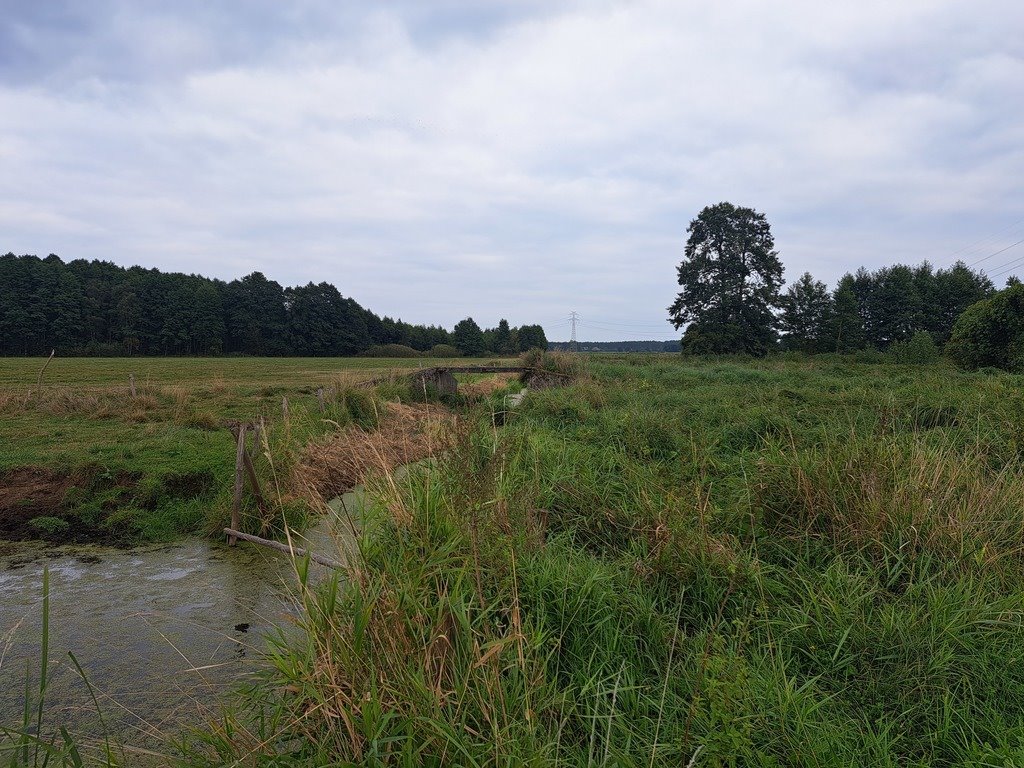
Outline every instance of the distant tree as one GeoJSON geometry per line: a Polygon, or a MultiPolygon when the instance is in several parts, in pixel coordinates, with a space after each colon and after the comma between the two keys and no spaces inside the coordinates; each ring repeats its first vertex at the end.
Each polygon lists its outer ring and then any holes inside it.
{"type": "Polygon", "coordinates": [[[683,351],[693,353],[747,353],[764,356],[774,344],[776,323],[772,310],[778,307],[783,268],[774,247],[774,240],[766,217],[752,209],[724,202],[703,209],[689,225],[684,259],[677,268],[678,282],[683,289],[668,309],[671,321],[677,329],[687,324],[683,340],[683,351]]]}
{"type": "Polygon", "coordinates": [[[548,341],[543,326],[534,324],[536,325],[524,325],[518,328],[517,334],[518,338],[519,350],[525,352],[533,349],[548,350],[548,341]]]}
{"type": "Polygon", "coordinates": [[[256,355],[279,355],[288,352],[287,333],[288,321],[285,304],[285,292],[281,285],[268,279],[260,272],[254,272],[227,285],[225,290],[227,351],[256,355]]]}
{"type": "Polygon", "coordinates": [[[485,349],[483,332],[477,323],[470,316],[456,324],[452,334],[454,346],[464,355],[471,356],[484,354],[485,349]]]}
{"type": "Polygon", "coordinates": [[[483,346],[486,354],[494,354],[495,350],[495,342],[496,328],[486,328],[482,330],[483,340],[483,346]]]}
{"type": "Polygon", "coordinates": [[[507,319],[501,319],[494,333],[494,342],[493,351],[500,355],[508,355],[518,353],[518,347],[514,338],[507,319]]]}
{"type": "Polygon", "coordinates": [[[1017,276],[1011,275],[1006,279],[1005,283],[1005,287],[1012,287],[1016,285],[1021,285],[1021,280],[1017,276]]]}
{"type": "Polygon", "coordinates": [[[973,271],[959,260],[953,267],[947,270],[939,270],[935,275],[933,292],[925,300],[925,327],[939,345],[944,345],[949,338],[957,318],[970,306],[992,295],[995,289],[990,279],[983,274],[973,271]]]}
{"type": "Polygon", "coordinates": [[[51,347],[65,353],[69,352],[81,346],[87,339],[87,330],[83,314],[84,295],[80,282],[73,273],[63,268],[61,263],[60,268],[54,269],[48,281],[51,298],[47,304],[48,324],[48,342],[51,347]]]}
{"type": "Polygon", "coordinates": [[[286,293],[290,342],[296,354],[318,356],[341,356],[354,355],[371,345],[362,314],[362,309],[354,300],[343,298],[333,285],[323,282],[318,284],[309,283],[305,286],[288,289],[286,293]]]}
{"type": "MultiPolygon", "coordinates": [[[[414,324],[375,315],[325,282],[286,289],[257,272],[229,283],[196,275],[162,272],[137,266],[126,269],[108,261],[79,259],[66,263],[53,253],[44,258],[10,253],[0,256],[0,355],[45,355],[54,347],[60,355],[121,353],[135,355],[241,353],[255,355],[352,355],[375,345],[402,344],[420,352],[451,343],[451,335],[443,326],[414,324]]],[[[517,335],[505,322],[491,332],[496,346],[517,348],[517,335]]]]}
{"type": "Polygon", "coordinates": [[[786,348],[811,353],[826,351],[834,345],[829,343],[832,306],[832,300],[825,283],[814,279],[809,272],[805,272],[798,281],[791,285],[780,300],[782,311],[779,323],[783,336],[783,343],[786,348]]]}
{"type": "Polygon", "coordinates": [[[184,275],[175,274],[165,276],[168,287],[165,300],[162,304],[166,310],[159,336],[163,354],[190,354],[194,352],[191,346],[192,332],[196,317],[195,290],[184,275]]]}
{"type": "Polygon", "coordinates": [[[917,290],[914,271],[905,265],[896,265],[878,270],[873,277],[873,289],[869,299],[871,322],[869,329],[869,341],[878,348],[884,349],[895,342],[908,340],[915,331],[923,327],[923,302],[917,290]]]}
{"type": "Polygon", "coordinates": [[[864,322],[860,311],[854,276],[847,273],[840,281],[832,296],[832,309],[830,321],[830,337],[835,352],[848,352],[864,348],[865,342],[864,322]]]}
{"type": "Polygon", "coordinates": [[[216,285],[211,281],[204,280],[196,287],[194,302],[194,316],[192,330],[192,352],[198,354],[218,354],[222,352],[225,330],[221,297],[216,285]]]}

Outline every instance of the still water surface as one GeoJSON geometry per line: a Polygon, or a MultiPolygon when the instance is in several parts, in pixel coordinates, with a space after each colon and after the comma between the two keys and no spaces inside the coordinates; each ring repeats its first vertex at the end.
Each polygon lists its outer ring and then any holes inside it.
{"type": "MultiPolygon", "coordinates": [[[[36,688],[41,634],[43,569],[50,569],[50,679],[46,717],[51,726],[64,725],[74,732],[99,736],[100,724],[87,690],[67,655],[73,651],[97,692],[106,726],[120,739],[135,745],[155,744],[185,726],[201,724],[220,711],[229,690],[255,670],[267,633],[290,626],[295,612],[293,597],[296,580],[289,557],[242,541],[234,547],[202,539],[188,539],[171,544],[123,549],[95,546],[49,546],[34,542],[0,542],[0,725],[13,726],[21,722],[27,662],[36,688]]],[[[339,532],[343,523],[325,521],[296,544],[341,560],[352,539],[339,532]]],[[[313,578],[323,578],[328,570],[311,564],[313,578]]],[[[359,503],[358,493],[345,497],[350,509],[359,503]]]]}

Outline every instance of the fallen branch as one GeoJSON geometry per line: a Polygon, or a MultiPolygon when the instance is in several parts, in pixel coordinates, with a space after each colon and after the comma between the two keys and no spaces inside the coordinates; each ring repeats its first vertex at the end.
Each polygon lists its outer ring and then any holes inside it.
{"type": "Polygon", "coordinates": [[[345,568],[344,564],[297,547],[290,547],[286,544],[249,534],[230,528],[224,528],[224,533],[231,537],[268,547],[295,557],[308,557],[312,561],[333,569],[340,570],[345,568]]]}

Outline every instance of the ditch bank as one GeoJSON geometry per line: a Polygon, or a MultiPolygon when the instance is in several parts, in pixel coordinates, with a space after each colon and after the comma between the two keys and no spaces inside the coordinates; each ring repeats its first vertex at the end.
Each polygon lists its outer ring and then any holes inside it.
{"type": "Polygon", "coordinates": [[[92,543],[123,547],[138,542],[138,535],[129,516],[117,513],[130,508],[140,515],[156,509],[159,504],[176,501],[212,500],[217,490],[214,474],[207,471],[176,473],[148,478],[140,471],[112,470],[96,465],[87,465],[66,472],[45,467],[25,466],[0,471],[0,539],[11,541],[41,540],[53,544],[75,544],[92,543]]]}

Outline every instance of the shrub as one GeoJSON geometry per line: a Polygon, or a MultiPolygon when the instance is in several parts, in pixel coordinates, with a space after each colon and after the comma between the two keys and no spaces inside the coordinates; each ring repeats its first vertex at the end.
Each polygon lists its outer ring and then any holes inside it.
{"type": "Polygon", "coordinates": [[[70,528],[70,523],[61,518],[50,516],[41,516],[30,519],[29,524],[40,533],[55,536],[67,533],[70,528]]]}
{"type": "Polygon", "coordinates": [[[915,333],[910,340],[893,344],[888,352],[897,363],[922,365],[936,363],[941,357],[939,349],[928,332],[922,330],[915,333]]]}
{"type": "Polygon", "coordinates": [[[364,429],[372,430],[378,426],[381,408],[373,393],[365,389],[353,387],[340,391],[338,398],[340,404],[347,412],[355,424],[364,429]]]}
{"type": "Polygon", "coordinates": [[[451,345],[445,344],[436,344],[427,354],[427,356],[437,358],[449,358],[460,357],[462,354],[459,349],[451,345]]]}
{"type": "Polygon", "coordinates": [[[989,298],[968,307],[955,322],[946,350],[947,355],[960,367],[971,370],[976,370],[985,367],[993,367],[1016,372],[1024,370],[1024,285],[1014,285],[989,298]]]}
{"type": "Polygon", "coordinates": [[[569,377],[575,377],[582,373],[584,366],[583,358],[577,354],[562,352],[548,352],[538,349],[532,349],[520,356],[520,362],[522,366],[550,372],[569,377]]]}
{"type": "Polygon", "coordinates": [[[382,345],[374,345],[363,351],[360,356],[364,357],[385,358],[412,358],[424,356],[424,354],[408,346],[400,344],[384,344],[382,345]]]}

